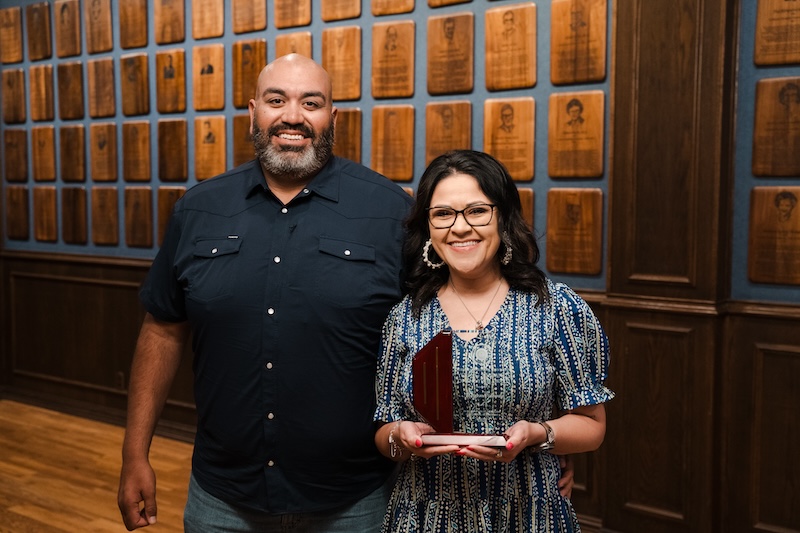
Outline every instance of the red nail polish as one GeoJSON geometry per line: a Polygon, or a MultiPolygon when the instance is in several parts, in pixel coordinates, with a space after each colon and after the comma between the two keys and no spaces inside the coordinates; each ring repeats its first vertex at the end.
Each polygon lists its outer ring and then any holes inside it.
{"type": "Polygon", "coordinates": [[[416,439],[415,444],[417,447],[421,447],[422,446],[422,442],[420,438],[416,439]]]}
{"type": "Polygon", "coordinates": [[[506,446],[506,449],[509,450],[513,450],[514,446],[513,442],[508,442],[506,446]]]}

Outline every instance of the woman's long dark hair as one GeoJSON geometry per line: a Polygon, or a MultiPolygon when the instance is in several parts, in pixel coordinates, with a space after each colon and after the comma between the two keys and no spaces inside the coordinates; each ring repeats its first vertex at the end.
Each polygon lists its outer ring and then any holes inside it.
{"type": "MultiPolygon", "coordinates": [[[[407,284],[413,303],[413,312],[418,313],[422,305],[431,300],[448,279],[449,273],[447,264],[435,270],[426,265],[422,258],[423,247],[430,235],[427,209],[436,186],[442,179],[457,173],[469,175],[477,180],[480,188],[496,207],[499,234],[506,232],[513,251],[513,257],[507,266],[500,263],[507,245],[501,244],[495,257],[503,276],[512,288],[529,291],[535,294],[540,302],[547,300],[546,276],[537,265],[540,255],[534,234],[523,217],[521,203],[517,188],[504,166],[494,158],[486,153],[470,150],[459,150],[446,153],[433,160],[424,173],[417,189],[415,204],[406,222],[407,236],[404,248],[405,261],[408,269],[407,284]]],[[[431,246],[428,255],[431,262],[442,262],[431,246]]]]}

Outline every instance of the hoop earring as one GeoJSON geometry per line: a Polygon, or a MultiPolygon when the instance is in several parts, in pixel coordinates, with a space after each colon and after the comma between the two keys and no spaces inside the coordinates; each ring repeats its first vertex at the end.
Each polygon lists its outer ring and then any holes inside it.
{"type": "Polygon", "coordinates": [[[436,269],[441,267],[445,264],[444,261],[439,263],[435,263],[431,262],[428,255],[430,247],[432,244],[430,237],[426,242],[423,248],[422,258],[424,262],[428,267],[432,269],[436,269]]]}
{"type": "Polygon", "coordinates": [[[508,265],[513,257],[513,249],[510,243],[510,238],[505,230],[502,235],[502,240],[506,247],[505,252],[501,260],[502,265],[508,265]]]}

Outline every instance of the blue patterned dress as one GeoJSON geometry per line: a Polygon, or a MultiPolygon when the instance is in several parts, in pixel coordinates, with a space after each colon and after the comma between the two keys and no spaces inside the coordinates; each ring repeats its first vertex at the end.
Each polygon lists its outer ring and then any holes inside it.
{"type": "MultiPolygon", "coordinates": [[[[498,312],[478,336],[468,342],[453,334],[454,428],[456,432],[501,434],[518,420],[541,421],[556,418],[561,410],[602,403],[615,395],[603,385],[609,361],[608,339],[587,303],[566,285],[548,281],[550,302],[537,308],[534,294],[510,289],[498,312]]],[[[512,463],[486,462],[449,454],[428,459],[413,456],[401,465],[383,525],[383,532],[579,532],[579,525],[570,501],[560,495],[556,484],[560,476],[558,457],[548,452],[536,453],[524,449],[512,463]]],[[[376,387],[377,398],[376,421],[421,420],[413,407],[411,371],[412,356],[440,331],[451,326],[436,297],[423,307],[419,318],[413,317],[408,296],[393,308],[384,326],[376,387]]]]}

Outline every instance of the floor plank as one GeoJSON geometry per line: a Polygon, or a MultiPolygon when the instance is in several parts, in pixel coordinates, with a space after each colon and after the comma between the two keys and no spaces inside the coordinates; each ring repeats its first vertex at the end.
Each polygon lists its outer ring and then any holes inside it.
{"type": "MultiPolygon", "coordinates": [[[[121,460],[122,428],[8,400],[0,400],[0,533],[126,532],[117,507],[116,498],[121,460]]],[[[156,471],[159,509],[158,525],[141,531],[169,533],[182,531],[182,517],[191,465],[192,445],[156,436],[151,447],[151,461],[156,471]]]]}

